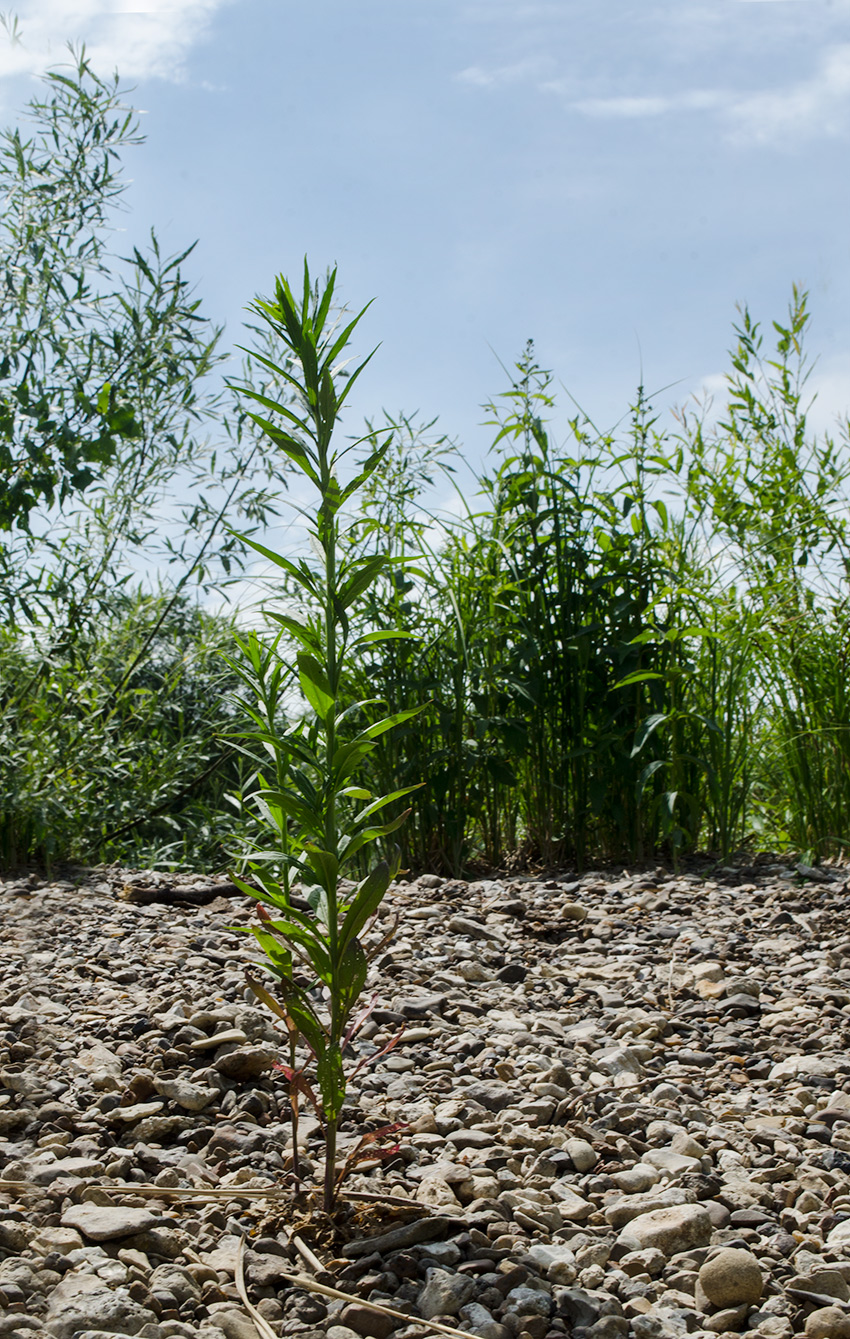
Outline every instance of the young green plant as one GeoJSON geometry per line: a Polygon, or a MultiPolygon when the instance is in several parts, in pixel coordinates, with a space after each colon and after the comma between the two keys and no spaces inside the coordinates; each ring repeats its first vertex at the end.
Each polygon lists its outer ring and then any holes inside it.
{"type": "MultiPolygon", "coordinates": [[[[341,328],[333,313],[335,269],[323,285],[313,282],[305,262],[303,290],[297,297],[284,276],[277,278],[273,300],[256,300],[251,309],[267,326],[285,355],[278,360],[251,352],[284,391],[279,399],[244,386],[255,424],[315,489],[315,507],[304,512],[316,561],[289,558],[243,536],[244,541],[282,572],[283,595],[297,602],[296,613],[270,612],[280,631],[272,652],[291,673],[313,714],[289,727],[259,698],[248,741],[274,764],[274,778],[259,772],[255,806],[263,838],[254,842],[244,862],[255,886],[239,884],[258,901],[260,924],[248,927],[265,953],[276,994],[249,975],[252,991],[285,1022],[291,1039],[296,1030],[313,1058],[315,1089],[304,1071],[289,1067],[290,1087],[316,1104],[325,1140],[324,1209],[333,1210],[341,1179],[336,1172],[337,1130],[347,1091],[344,1052],[372,1010],[360,1004],[370,959],[382,945],[367,950],[361,940],[398,868],[398,854],[377,861],[346,896],[340,890],[347,871],[361,872],[365,850],[400,827],[407,812],[383,822],[379,815],[417,787],[413,786],[376,796],[359,783],[358,772],[382,735],[417,713],[406,709],[372,721],[378,701],[342,702],[347,667],[374,642],[406,633],[362,630],[353,623],[354,609],[388,565],[387,555],[354,554],[345,543],[345,507],[381,465],[390,443],[371,432],[340,451],[331,444],[344,402],[371,355],[344,377],[342,356],[365,309],[341,328]],[[347,483],[339,479],[340,462],[359,447],[367,450],[347,483]],[[290,891],[293,879],[301,885],[297,899],[290,891]]],[[[257,649],[247,677],[256,676],[262,655],[257,649]]]]}

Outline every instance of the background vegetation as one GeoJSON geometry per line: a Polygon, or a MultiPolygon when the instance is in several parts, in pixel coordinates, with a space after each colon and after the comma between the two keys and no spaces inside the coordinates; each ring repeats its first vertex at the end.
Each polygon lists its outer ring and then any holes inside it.
{"type": "MultiPolygon", "coordinates": [[[[473,487],[459,449],[430,425],[403,418],[367,424],[390,448],[339,532],[350,559],[381,552],[388,563],[361,610],[362,631],[404,631],[409,637],[369,642],[339,690],[352,702],[381,697],[391,711],[424,706],[368,756],[368,787],[381,795],[426,779],[400,837],[407,866],[452,871],[530,861],[554,864],[709,850],[724,859],[741,847],[791,848],[816,860],[850,846],[850,703],[848,699],[848,430],[817,437],[806,424],[806,294],[794,290],[788,315],[764,338],[746,309],[737,322],[724,403],[691,408],[663,427],[641,388],[618,430],[602,433],[579,412],[556,431],[555,383],[528,345],[487,413],[494,446],[473,487]],[[451,495],[451,515],[433,513],[433,499],[451,495]]],[[[239,387],[282,401],[287,388],[265,381],[280,355],[257,334],[231,390],[213,390],[221,343],[182,276],[183,256],[164,258],[156,241],[122,262],[112,249],[123,152],[139,138],[116,84],[99,81],[81,54],[72,72],[50,75],[23,128],[5,133],[0,149],[3,350],[0,362],[0,588],[5,612],[0,647],[0,860],[4,865],[65,859],[224,865],[236,834],[251,836],[257,779],[233,740],[246,725],[224,654],[233,641],[232,621],[218,612],[246,553],[233,531],[254,535],[277,518],[289,477],[240,407],[239,387]]],[[[275,704],[282,730],[309,707],[290,687],[275,704]]],[[[255,624],[262,653],[277,656],[258,610],[239,621],[255,624]]],[[[349,718],[352,735],[370,724],[367,707],[349,718]]]]}

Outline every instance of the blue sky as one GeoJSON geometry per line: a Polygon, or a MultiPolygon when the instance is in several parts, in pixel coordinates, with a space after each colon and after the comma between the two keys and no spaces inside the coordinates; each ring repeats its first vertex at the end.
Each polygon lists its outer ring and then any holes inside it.
{"type": "Polygon", "coordinates": [[[149,142],[126,159],[132,186],[125,226],[135,241],[154,223],[169,250],[200,239],[190,267],[207,311],[238,343],[243,306],[279,272],[298,273],[305,252],[316,269],[338,261],[343,296],[356,306],[375,296],[363,344],[383,343],[356,402],[359,412],[420,411],[462,441],[472,461],[489,443],[479,405],[505,385],[495,355],[511,364],[531,335],[540,358],[604,428],[624,413],[642,371],[648,390],[679,383],[655,399],[660,408],[721,383],[737,300],[766,322],[784,313],[793,280],[810,290],[818,423],[830,425],[850,404],[850,0],[549,0],[17,0],[23,44],[0,43],[0,106],[9,122],[33,90],[33,76],[62,58],[65,41],[84,39],[97,67],[132,82],[149,142]]]}

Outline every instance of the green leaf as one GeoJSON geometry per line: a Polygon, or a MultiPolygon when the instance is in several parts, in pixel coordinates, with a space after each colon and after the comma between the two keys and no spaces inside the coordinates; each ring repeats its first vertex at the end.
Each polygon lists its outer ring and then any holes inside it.
{"type": "Polygon", "coordinates": [[[321,652],[322,647],[321,638],[316,629],[293,618],[273,611],[268,611],[267,616],[281,626],[283,630],[287,632],[304,646],[309,653],[321,652]]]}
{"type": "Polygon", "coordinates": [[[423,787],[426,783],[422,782],[395,791],[376,799],[356,816],[354,823],[358,824],[393,801],[403,797],[423,787]]]}
{"type": "Polygon", "coordinates": [[[256,940],[270,961],[277,970],[287,977],[291,976],[292,970],[292,955],[291,951],[283,947],[271,932],[262,927],[252,925],[246,927],[256,940]]]}
{"type": "Polygon", "coordinates": [[[315,874],[322,887],[331,895],[335,896],[339,877],[339,862],[335,855],[328,851],[313,844],[307,843],[304,848],[305,857],[308,864],[315,874]]]}
{"type": "Polygon", "coordinates": [[[318,977],[327,983],[331,976],[331,967],[327,947],[320,928],[316,922],[310,920],[306,926],[290,921],[273,921],[268,928],[273,929],[278,935],[303,949],[313,969],[318,977]]]}
{"type": "Polygon", "coordinates": [[[303,800],[288,792],[270,790],[261,792],[262,797],[271,804],[279,806],[281,810],[301,824],[304,830],[319,834],[323,829],[323,816],[320,809],[313,807],[303,800]]]}
{"type": "Polygon", "coordinates": [[[345,609],[349,607],[373,584],[377,577],[387,567],[387,558],[383,554],[363,561],[358,570],[346,580],[339,593],[339,600],[341,608],[345,609]]]}
{"type": "Polygon", "coordinates": [[[642,749],[652,735],[668,718],[668,713],[653,713],[644,719],[636,732],[630,756],[635,757],[642,749]]]}
{"type": "Polygon", "coordinates": [[[364,988],[368,970],[368,961],[362,946],[357,938],[350,938],[340,959],[338,982],[341,1010],[341,1022],[343,1026],[364,988]]]}
{"type": "Polygon", "coordinates": [[[371,741],[359,738],[338,747],[333,756],[332,765],[334,779],[337,784],[343,780],[351,773],[360,761],[375,749],[376,745],[371,741]]]}
{"type": "Polygon", "coordinates": [[[358,935],[366,923],[377,909],[386,893],[390,880],[390,871],[388,863],[382,860],[366,877],[358,887],[342,925],[339,944],[341,951],[345,949],[350,940],[358,935]]]}
{"type": "Polygon", "coordinates": [[[428,704],[424,704],[415,708],[397,712],[381,721],[376,723],[360,733],[356,738],[355,742],[362,739],[374,740],[401,723],[414,718],[424,710],[428,704]]]}
{"type": "Polygon", "coordinates": [[[335,700],[325,671],[313,654],[301,652],[296,656],[299,673],[299,679],[304,695],[320,719],[324,721],[332,711],[335,700]]]}
{"type": "Polygon", "coordinates": [[[321,1053],[317,1052],[317,1077],[326,1119],[336,1121],[344,1104],[346,1085],[340,1043],[336,1041],[329,1041],[322,1048],[321,1053]]]}
{"type": "Polygon", "coordinates": [[[646,786],[651,778],[661,769],[666,766],[665,760],[655,760],[644,767],[638,779],[636,786],[636,797],[639,804],[641,800],[646,786]]]}
{"type": "Polygon", "coordinates": [[[353,649],[359,646],[394,640],[419,640],[415,634],[406,631],[396,630],[374,631],[360,636],[351,643],[353,649]]]}
{"type": "Polygon", "coordinates": [[[402,826],[411,813],[409,809],[395,819],[386,824],[365,829],[358,833],[347,842],[342,850],[341,859],[343,863],[347,861],[367,844],[392,833],[402,826]]]}
{"type": "Polygon", "coordinates": [[[318,598],[318,591],[313,577],[309,570],[303,565],[297,566],[288,559],[245,535],[237,532],[230,532],[238,539],[285,571],[305,590],[315,598],[318,598]]]}

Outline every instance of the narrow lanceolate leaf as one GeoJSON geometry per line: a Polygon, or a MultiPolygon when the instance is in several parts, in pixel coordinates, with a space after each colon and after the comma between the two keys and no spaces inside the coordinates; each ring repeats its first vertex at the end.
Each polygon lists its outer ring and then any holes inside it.
{"type": "Polygon", "coordinates": [[[352,648],[393,640],[418,640],[415,634],[406,631],[396,630],[374,631],[362,635],[352,642],[352,648]]]}
{"type": "Polygon", "coordinates": [[[329,1121],[336,1121],[344,1104],[346,1085],[340,1043],[332,1040],[317,1055],[317,1077],[326,1117],[329,1121]]]}
{"type": "Polygon", "coordinates": [[[642,800],[643,793],[648,783],[656,773],[667,765],[664,760],[654,760],[648,764],[642,770],[636,784],[636,797],[638,802],[642,800]]]}
{"type": "Polygon", "coordinates": [[[643,720],[636,733],[630,756],[635,757],[642,749],[652,735],[668,718],[667,713],[653,713],[643,720]]]}
{"type": "Polygon", "coordinates": [[[309,653],[314,654],[321,651],[321,638],[319,632],[313,626],[303,623],[291,617],[270,611],[267,616],[278,624],[286,632],[300,643],[309,653]]]}
{"type": "Polygon", "coordinates": [[[376,799],[358,814],[354,820],[355,825],[360,823],[392,802],[414,792],[426,784],[422,782],[398,790],[376,799]]]}
{"type": "Polygon", "coordinates": [[[288,899],[282,891],[276,881],[268,879],[260,875],[261,890],[247,883],[235,874],[231,873],[230,877],[235,886],[252,900],[261,899],[277,909],[288,909],[288,899]]]}
{"type": "Polygon", "coordinates": [[[404,823],[411,813],[410,808],[395,819],[386,824],[365,829],[355,835],[344,845],[341,856],[341,861],[348,861],[367,844],[396,831],[404,823]]]}
{"type": "Polygon", "coordinates": [[[304,563],[297,565],[288,559],[245,535],[233,532],[235,537],[285,571],[309,594],[315,598],[318,594],[315,578],[304,563]]]}
{"type": "MultiPolygon", "coordinates": [[[[307,962],[319,978],[327,984],[332,976],[329,955],[319,928],[312,924],[310,929],[292,922],[274,921],[270,927],[278,936],[302,950],[298,955],[302,962],[307,962]]],[[[248,927],[252,934],[254,929],[248,927]]]]}
{"type": "Polygon", "coordinates": [[[258,926],[248,926],[248,931],[253,935],[273,966],[279,974],[289,977],[292,972],[292,951],[280,943],[272,933],[258,926]]]}
{"type": "Polygon", "coordinates": [[[285,814],[299,822],[306,831],[317,834],[323,830],[322,814],[308,804],[290,792],[264,791],[261,796],[272,805],[278,806],[285,814]]]}
{"type": "Polygon", "coordinates": [[[390,880],[390,870],[387,862],[381,861],[361,883],[356,892],[344,920],[340,936],[340,950],[344,950],[349,942],[358,935],[380,904],[387,890],[390,880]]]}
{"type": "Polygon", "coordinates": [[[305,697],[321,720],[325,720],[333,709],[335,700],[325,671],[313,654],[302,652],[297,655],[300,685],[305,697]]]}
{"type": "Polygon", "coordinates": [[[341,1008],[341,1017],[346,1020],[357,1001],[365,985],[368,968],[368,960],[359,939],[353,938],[348,941],[345,949],[340,956],[338,979],[338,986],[341,1008]]]}
{"type": "Polygon", "coordinates": [[[306,844],[304,850],[304,856],[307,863],[318,879],[323,889],[335,893],[339,877],[339,860],[330,852],[312,844],[306,844]]]}
{"type": "Polygon", "coordinates": [[[245,979],[253,994],[273,1013],[283,1021],[288,1023],[290,1020],[285,1008],[250,972],[245,971],[245,979]]]}
{"type": "Polygon", "coordinates": [[[374,582],[387,565],[387,560],[385,556],[381,555],[374,558],[366,560],[346,579],[338,597],[341,608],[348,609],[374,582]]]}
{"type": "Polygon", "coordinates": [[[359,737],[339,747],[335,752],[331,761],[334,782],[338,784],[342,782],[368,754],[376,748],[375,742],[359,737]]]}
{"type": "Polygon", "coordinates": [[[357,738],[363,738],[372,740],[379,737],[396,726],[419,715],[425,709],[428,703],[415,708],[397,712],[364,730],[357,738]]]}

